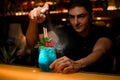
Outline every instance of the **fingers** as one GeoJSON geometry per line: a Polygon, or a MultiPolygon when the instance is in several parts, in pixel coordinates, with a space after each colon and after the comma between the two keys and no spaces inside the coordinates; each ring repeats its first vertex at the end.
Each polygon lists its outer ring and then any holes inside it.
{"type": "Polygon", "coordinates": [[[57,63],[63,60],[64,58],[65,57],[60,57],[62,58],[59,58],[53,62],[50,66],[51,69],[55,67],[56,63],[57,63]]]}
{"type": "Polygon", "coordinates": [[[49,9],[49,8],[48,4],[45,3],[43,7],[39,7],[35,8],[34,9],[30,11],[29,16],[29,18],[33,21],[37,21],[35,22],[41,23],[45,20],[46,16],[44,13],[49,9]]]}
{"type": "Polygon", "coordinates": [[[40,9],[42,8],[38,7],[36,8],[35,8],[31,11],[30,12],[29,17],[30,15],[30,19],[34,19],[37,20],[37,18],[45,18],[45,15],[41,13],[40,9]]]}
{"type": "Polygon", "coordinates": [[[70,73],[77,72],[73,69],[75,68],[71,65],[65,68],[64,69],[62,72],[63,73],[70,73]]]}
{"type": "Polygon", "coordinates": [[[58,73],[64,70],[64,68],[68,67],[70,64],[67,64],[69,63],[65,61],[62,61],[58,62],[55,66],[55,67],[54,71],[58,73]]]}
{"type": "Polygon", "coordinates": [[[30,11],[29,15],[30,19],[34,19],[34,16],[36,16],[36,10],[35,12],[36,8],[34,8],[34,9],[30,11]]]}
{"type": "Polygon", "coordinates": [[[49,6],[46,2],[43,7],[46,11],[47,10],[49,9],[49,6]]]}
{"type": "Polygon", "coordinates": [[[50,66],[50,68],[54,68],[54,71],[58,73],[72,73],[78,71],[74,69],[74,61],[64,56],[65,57],[60,58],[52,63],[50,66]]]}

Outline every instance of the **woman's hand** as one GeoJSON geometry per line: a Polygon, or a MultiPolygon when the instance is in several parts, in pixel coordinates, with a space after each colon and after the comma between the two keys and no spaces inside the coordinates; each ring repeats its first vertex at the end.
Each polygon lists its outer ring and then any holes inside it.
{"type": "Polygon", "coordinates": [[[30,20],[37,23],[41,23],[45,20],[46,16],[44,13],[47,11],[48,11],[49,7],[48,4],[45,3],[43,7],[39,7],[35,8],[34,9],[30,11],[29,16],[30,20]]]}
{"type": "Polygon", "coordinates": [[[54,61],[50,66],[51,69],[54,69],[55,72],[60,73],[73,73],[78,72],[80,68],[80,64],[77,62],[70,59],[65,56],[62,57],[54,61]]]}

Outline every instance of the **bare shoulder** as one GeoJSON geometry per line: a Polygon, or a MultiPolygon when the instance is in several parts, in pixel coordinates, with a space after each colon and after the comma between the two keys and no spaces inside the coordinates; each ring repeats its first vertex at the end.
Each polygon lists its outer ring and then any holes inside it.
{"type": "Polygon", "coordinates": [[[109,38],[103,37],[101,38],[99,38],[96,43],[93,49],[93,51],[99,50],[103,51],[101,50],[105,51],[103,50],[107,51],[105,50],[110,50],[112,46],[113,43],[112,42],[109,38]]]}
{"type": "Polygon", "coordinates": [[[111,43],[112,45],[112,40],[106,37],[102,37],[98,39],[97,42],[98,43],[104,43],[102,44],[111,43]]]}

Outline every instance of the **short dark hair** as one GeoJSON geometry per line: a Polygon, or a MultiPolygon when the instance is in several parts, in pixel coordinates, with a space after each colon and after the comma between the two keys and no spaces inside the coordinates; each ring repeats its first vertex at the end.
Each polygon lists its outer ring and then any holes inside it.
{"type": "Polygon", "coordinates": [[[70,0],[68,5],[68,9],[69,11],[72,7],[73,8],[77,6],[81,6],[85,8],[89,13],[90,15],[92,12],[92,5],[90,0],[70,0]]]}

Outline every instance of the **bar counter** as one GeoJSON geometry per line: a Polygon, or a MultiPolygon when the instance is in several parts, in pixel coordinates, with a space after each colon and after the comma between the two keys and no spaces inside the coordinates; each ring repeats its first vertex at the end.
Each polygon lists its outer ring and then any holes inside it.
{"type": "Polygon", "coordinates": [[[120,75],[118,75],[104,74],[85,72],[81,72],[69,74],[56,73],[52,72],[43,72],[38,68],[34,67],[22,66],[14,65],[0,64],[0,80],[120,80],[120,75]]]}

